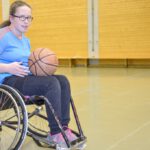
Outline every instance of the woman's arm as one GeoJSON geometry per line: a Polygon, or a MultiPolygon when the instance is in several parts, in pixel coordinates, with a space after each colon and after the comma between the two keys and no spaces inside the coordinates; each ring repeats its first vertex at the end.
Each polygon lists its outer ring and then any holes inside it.
{"type": "Polygon", "coordinates": [[[0,64],[0,73],[9,73],[14,75],[23,77],[27,75],[29,75],[27,74],[31,72],[29,70],[28,67],[26,67],[22,65],[21,66],[22,62],[14,62],[9,64],[1,63],[0,64]]]}

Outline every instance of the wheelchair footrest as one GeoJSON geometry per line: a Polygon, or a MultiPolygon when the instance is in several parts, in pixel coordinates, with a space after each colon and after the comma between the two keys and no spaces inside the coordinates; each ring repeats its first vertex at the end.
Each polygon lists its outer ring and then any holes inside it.
{"type": "Polygon", "coordinates": [[[56,149],[54,148],[56,148],[56,143],[52,142],[51,143],[45,138],[40,137],[35,135],[33,135],[31,136],[37,145],[41,147],[52,148],[56,149]]]}
{"type": "Polygon", "coordinates": [[[76,140],[71,142],[71,149],[82,150],[86,147],[86,137],[81,137],[83,138],[80,137],[76,140]]]}
{"type": "Polygon", "coordinates": [[[38,136],[32,135],[31,136],[37,145],[41,147],[52,148],[56,149],[57,150],[83,150],[86,146],[86,137],[82,137],[82,138],[80,137],[76,140],[71,142],[70,145],[71,143],[71,147],[66,148],[68,147],[63,148],[65,147],[60,147],[59,145],[54,142],[50,142],[46,139],[48,138],[42,138],[38,136]]]}

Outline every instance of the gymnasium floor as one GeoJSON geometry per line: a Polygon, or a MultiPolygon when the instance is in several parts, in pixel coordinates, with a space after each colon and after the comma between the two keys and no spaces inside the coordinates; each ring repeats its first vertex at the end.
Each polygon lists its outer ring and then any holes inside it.
{"type": "MultiPolygon", "coordinates": [[[[79,116],[84,132],[88,139],[86,150],[150,150],[150,69],[142,69],[108,68],[109,69],[103,68],[60,68],[57,73],[62,73],[67,75],[71,83],[72,90],[72,94],[78,111],[79,116]]],[[[23,146],[22,150],[26,150],[30,149],[34,150],[47,150],[36,146],[32,139],[28,137],[25,142],[23,146]]],[[[71,127],[74,127],[74,123],[71,123],[71,127]]]]}

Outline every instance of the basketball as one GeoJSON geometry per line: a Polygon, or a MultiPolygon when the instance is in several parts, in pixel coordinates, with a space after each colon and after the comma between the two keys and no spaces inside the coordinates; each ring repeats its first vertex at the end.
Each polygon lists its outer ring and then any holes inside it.
{"type": "Polygon", "coordinates": [[[46,76],[54,74],[56,72],[58,65],[58,60],[56,54],[51,50],[47,48],[39,48],[37,49],[32,52],[31,53],[28,60],[29,69],[33,75],[40,76],[46,76]]]}

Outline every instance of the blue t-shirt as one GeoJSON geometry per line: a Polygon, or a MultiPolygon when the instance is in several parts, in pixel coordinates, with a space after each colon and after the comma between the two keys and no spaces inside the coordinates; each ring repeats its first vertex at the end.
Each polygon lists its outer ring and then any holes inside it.
{"type": "MultiPolygon", "coordinates": [[[[4,63],[8,64],[14,62],[22,62],[22,65],[27,66],[28,66],[28,58],[30,54],[30,44],[29,39],[27,39],[23,34],[22,39],[18,39],[9,29],[9,27],[5,27],[5,28],[0,29],[0,63],[4,63]]],[[[4,80],[5,78],[12,75],[13,74],[5,73],[0,73],[0,85],[4,80]]]]}

